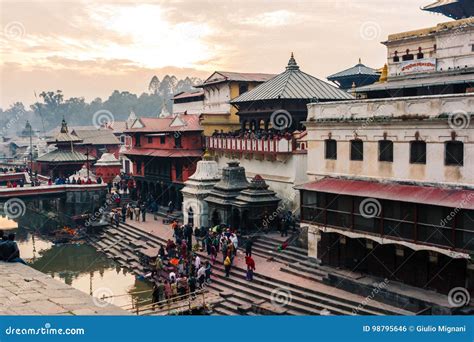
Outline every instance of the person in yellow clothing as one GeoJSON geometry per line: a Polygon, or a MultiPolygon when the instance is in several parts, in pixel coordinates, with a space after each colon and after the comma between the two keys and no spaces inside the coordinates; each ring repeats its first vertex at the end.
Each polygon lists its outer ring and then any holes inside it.
{"type": "Polygon", "coordinates": [[[224,261],[225,275],[225,277],[229,277],[230,275],[231,268],[232,264],[232,262],[228,254],[224,261]]]}

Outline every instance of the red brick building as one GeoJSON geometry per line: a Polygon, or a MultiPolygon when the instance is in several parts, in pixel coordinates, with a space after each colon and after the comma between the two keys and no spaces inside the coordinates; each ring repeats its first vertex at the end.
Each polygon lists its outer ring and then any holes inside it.
{"type": "Polygon", "coordinates": [[[126,133],[132,136],[132,148],[124,154],[133,161],[134,176],[136,183],[138,195],[143,199],[150,197],[156,198],[161,205],[167,205],[171,200],[178,211],[182,204],[182,195],[180,190],[184,187],[184,182],[195,172],[197,163],[203,153],[203,147],[202,128],[199,121],[199,115],[189,114],[180,114],[175,116],[160,118],[139,118],[126,133]]]}

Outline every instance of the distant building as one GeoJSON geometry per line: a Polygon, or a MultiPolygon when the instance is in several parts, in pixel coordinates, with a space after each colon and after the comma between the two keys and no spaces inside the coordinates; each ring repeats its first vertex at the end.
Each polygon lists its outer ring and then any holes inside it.
{"type": "Polygon", "coordinates": [[[104,153],[109,153],[113,154],[118,159],[120,146],[121,144],[119,140],[111,129],[81,129],[73,128],[72,133],[82,140],[76,146],[77,151],[79,151],[85,154],[88,153],[96,159],[100,159],[104,153]]]}
{"type": "Polygon", "coordinates": [[[75,172],[80,170],[85,163],[88,168],[95,160],[94,156],[83,154],[76,149],[78,144],[82,143],[83,140],[76,135],[69,132],[66,121],[63,118],[60,132],[51,140],[47,141],[47,145],[55,145],[56,149],[37,158],[34,169],[38,171],[39,174],[53,178],[60,177],[68,177],[75,172]]]}
{"type": "Polygon", "coordinates": [[[348,90],[352,88],[359,87],[372,84],[376,82],[380,79],[380,73],[375,69],[368,67],[361,63],[361,61],[359,58],[359,63],[352,67],[334,74],[327,77],[328,80],[335,83],[340,89],[348,90]]]}
{"type": "Polygon", "coordinates": [[[353,90],[359,98],[374,98],[464,93],[474,91],[474,18],[469,18],[439,24],[433,27],[389,35],[388,40],[383,43],[387,46],[387,69],[382,75],[381,81],[367,86],[359,87],[353,90]]]}
{"type": "Polygon", "coordinates": [[[203,113],[204,109],[204,90],[197,90],[195,91],[185,92],[181,92],[174,95],[173,100],[173,114],[183,114],[185,113],[190,114],[199,114],[203,113]]]}
{"type": "Polygon", "coordinates": [[[132,137],[132,148],[122,153],[133,161],[133,173],[139,195],[144,199],[150,196],[158,200],[161,205],[167,205],[171,201],[176,209],[181,209],[182,203],[182,195],[180,191],[184,186],[184,182],[195,172],[197,163],[203,154],[202,128],[199,122],[199,115],[185,114],[162,118],[140,118],[125,132],[132,137]]]}
{"type": "Polygon", "coordinates": [[[248,91],[275,76],[274,74],[251,73],[244,73],[216,71],[204,81],[202,85],[196,86],[204,91],[204,107],[201,117],[205,136],[210,136],[216,131],[222,131],[226,132],[238,130],[240,126],[236,108],[230,104],[231,100],[248,91]]]}

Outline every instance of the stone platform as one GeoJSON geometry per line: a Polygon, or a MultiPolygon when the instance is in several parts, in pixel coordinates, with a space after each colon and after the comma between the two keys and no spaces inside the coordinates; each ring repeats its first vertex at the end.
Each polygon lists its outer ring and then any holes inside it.
{"type": "Polygon", "coordinates": [[[130,313],[118,307],[93,297],[57,280],[30,267],[19,263],[10,263],[0,262],[0,315],[129,315],[130,313]]]}

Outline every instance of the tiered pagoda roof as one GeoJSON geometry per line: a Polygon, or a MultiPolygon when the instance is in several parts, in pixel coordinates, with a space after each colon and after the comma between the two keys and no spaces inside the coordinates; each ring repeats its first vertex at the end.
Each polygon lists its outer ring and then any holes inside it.
{"type": "Polygon", "coordinates": [[[222,173],[222,177],[220,181],[215,185],[209,195],[205,200],[208,202],[223,205],[232,205],[235,198],[239,195],[241,190],[247,189],[250,185],[246,178],[245,171],[244,167],[239,166],[239,162],[233,161],[228,163],[228,166],[223,168],[222,173]]]}
{"type": "Polygon", "coordinates": [[[343,89],[350,89],[354,85],[357,87],[372,84],[380,78],[380,74],[375,69],[368,67],[361,63],[359,58],[359,63],[352,67],[334,74],[327,77],[328,80],[334,82],[339,85],[343,89]]]}
{"type": "Polygon", "coordinates": [[[280,200],[276,195],[274,191],[268,189],[269,187],[264,180],[260,175],[256,175],[251,181],[250,185],[248,188],[241,191],[239,196],[235,197],[235,205],[241,207],[250,207],[254,205],[271,204],[277,204],[280,200]]]}
{"type": "Polygon", "coordinates": [[[66,122],[64,118],[61,124],[61,128],[58,134],[52,139],[47,141],[48,144],[57,144],[72,143],[76,143],[83,142],[81,141],[83,140],[73,133],[69,133],[68,127],[66,122]]]}

